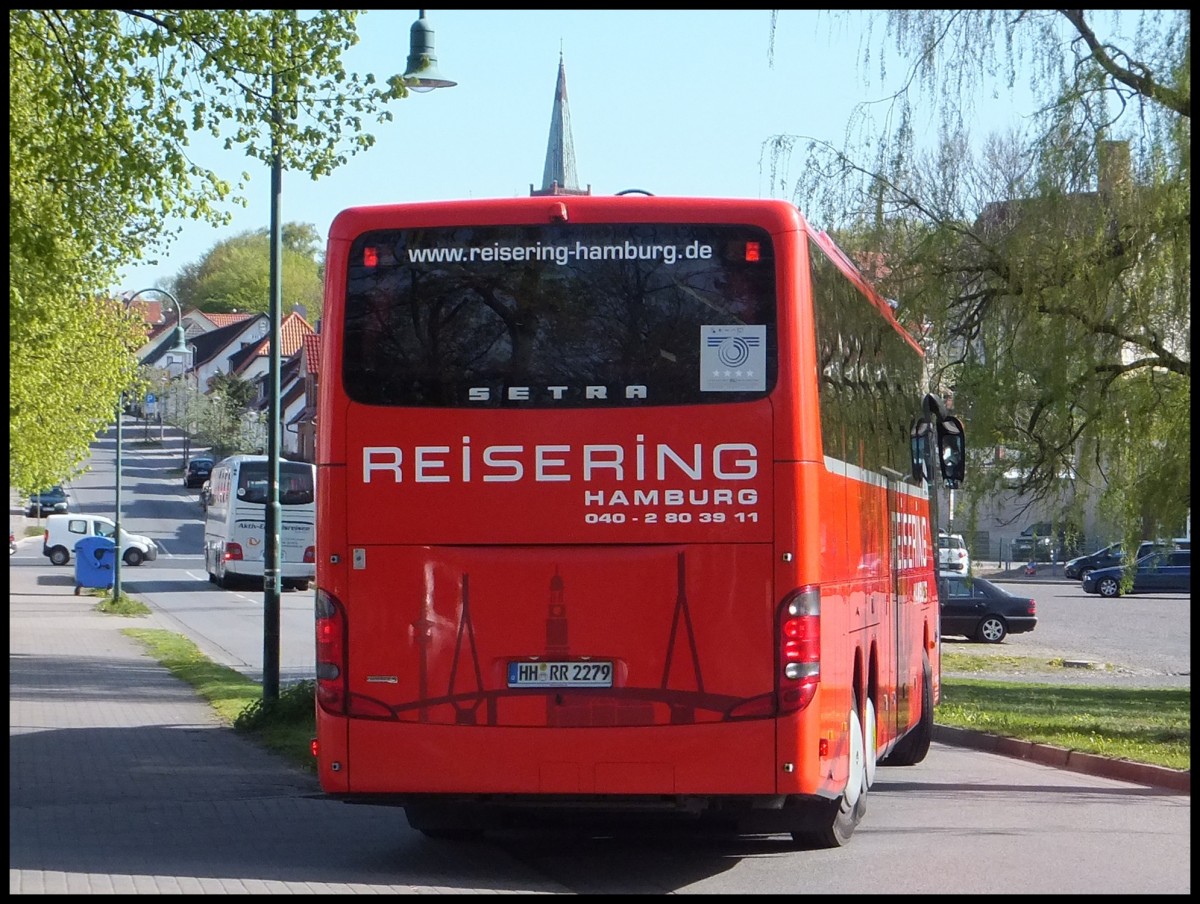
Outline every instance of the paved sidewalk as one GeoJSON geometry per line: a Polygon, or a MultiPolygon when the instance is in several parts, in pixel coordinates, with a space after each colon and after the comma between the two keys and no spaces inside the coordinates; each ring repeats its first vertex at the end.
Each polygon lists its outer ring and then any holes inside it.
{"type": "Polygon", "coordinates": [[[972,572],[975,576],[982,577],[995,582],[1004,582],[1008,581],[1046,583],[1056,582],[1063,583],[1073,582],[1064,576],[1064,563],[1037,563],[1033,573],[1028,572],[1026,563],[1018,563],[980,560],[973,563],[972,572]]]}

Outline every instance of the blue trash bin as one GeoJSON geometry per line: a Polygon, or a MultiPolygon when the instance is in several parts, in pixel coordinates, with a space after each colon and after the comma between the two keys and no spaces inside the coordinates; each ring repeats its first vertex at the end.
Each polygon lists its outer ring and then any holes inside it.
{"type": "Polygon", "coordinates": [[[75,595],[79,595],[82,587],[111,589],[114,584],[115,556],[115,542],[110,538],[98,536],[88,536],[75,543],[74,554],[76,568],[75,595]]]}

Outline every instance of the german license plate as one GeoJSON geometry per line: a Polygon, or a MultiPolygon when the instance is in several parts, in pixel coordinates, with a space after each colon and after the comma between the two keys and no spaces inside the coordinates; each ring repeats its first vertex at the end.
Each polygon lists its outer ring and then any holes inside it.
{"type": "Polygon", "coordinates": [[[514,688],[567,687],[611,687],[613,682],[613,663],[609,661],[590,661],[513,661],[508,664],[508,687],[514,688]]]}

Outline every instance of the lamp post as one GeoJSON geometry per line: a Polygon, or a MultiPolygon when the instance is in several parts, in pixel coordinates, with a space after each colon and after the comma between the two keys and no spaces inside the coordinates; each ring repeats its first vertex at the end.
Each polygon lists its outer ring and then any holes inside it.
{"type": "MultiPolygon", "coordinates": [[[[278,100],[277,76],[273,70],[270,82],[271,112],[271,172],[269,290],[269,316],[270,327],[268,387],[267,462],[267,496],[264,545],[264,608],[263,701],[275,701],[279,698],[281,578],[279,480],[281,417],[280,361],[282,292],[281,281],[282,257],[281,212],[282,171],[281,144],[282,117],[278,100]]],[[[420,10],[418,20],[410,27],[410,49],[404,78],[409,91],[424,92],[443,87],[452,87],[457,83],[443,78],[437,70],[432,28],[427,23],[424,10],[420,10]]]]}
{"type": "MultiPolygon", "coordinates": [[[[118,398],[116,425],[114,545],[115,549],[113,581],[113,601],[119,601],[121,594],[121,565],[122,561],[120,512],[121,507],[122,459],[122,419],[124,412],[124,391],[118,398]]],[[[177,319],[173,332],[174,344],[171,351],[182,355],[181,360],[186,368],[186,361],[189,350],[186,343],[186,337],[182,324],[182,311],[178,301],[168,292],[155,288],[147,288],[122,297],[127,309],[138,296],[147,292],[154,292],[167,297],[176,305],[177,319]]]]}

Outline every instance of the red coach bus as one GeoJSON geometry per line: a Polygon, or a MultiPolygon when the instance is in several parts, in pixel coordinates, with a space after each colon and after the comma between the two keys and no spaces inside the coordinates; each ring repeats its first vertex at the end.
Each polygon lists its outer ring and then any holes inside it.
{"type": "Polygon", "coordinates": [[[346,209],[329,233],[319,392],[316,753],[322,790],[348,802],[398,804],[413,827],[433,837],[463,837],[518,820],[582,819],[583,814],[675,814],[747,833],[785,833],[810,846],[841,846],[857,826],[878,764],[913,764],[927,754],[939,690],[939,621],[928,485],[934,460],[952,487],[962,475],[963,431],[924,390],[921,351],[841,251],[782,200],[678,199],[627,194],[440,202],[346,209]]]}

